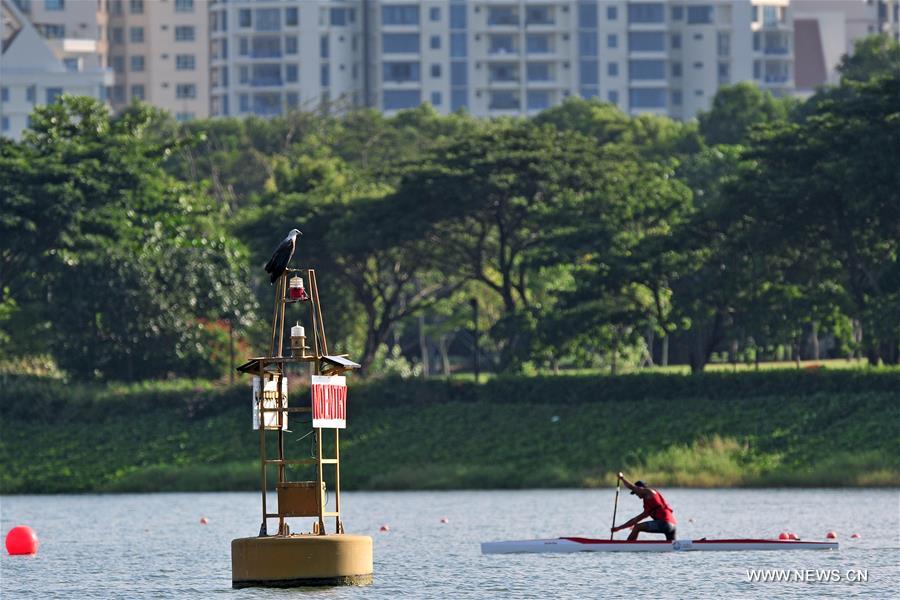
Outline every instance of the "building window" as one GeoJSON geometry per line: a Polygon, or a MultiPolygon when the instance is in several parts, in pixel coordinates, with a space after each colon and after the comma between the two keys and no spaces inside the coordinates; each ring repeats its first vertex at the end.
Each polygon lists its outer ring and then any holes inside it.
{"type": "Polygon", "coordinates": [[[488,25],[515,26],[519,24],[518,10],[513,7],[490,7],[488,10],[488,17],[487,19],[488,25]]]}
{"type": "Polygon", "coordinates": [[[255,23],[255,31],[264,32],[271,32],[280,31],[281,27],[280,23],[281,13],[280,9],[256,9],[254,17],[255,23]]]}
{"type": "Polygon", "coordinates": [[[144,71],[145,61],[143,55],[132,55],[130,58],[130,67],[131,71],[138,72],[144,71]]]}
{"type": "Polygon", "coordinates": [[[467,63],[463,62],[453,62],[451,65],[451,85],[456,86],[464,86],[468,84],[467,75],[467,63]]]}
{"type": "Polygon", "coordinates": [[[682,64],[679,62],[673,62],[671,66],[672,77],[682,77],[682,64]]]}
{"type": "Polygon", "coordinates": [[[617,34],[607,34],[607,48],[618,48],[618,38],[617,34]]]}
{"type": "Polygon", "coordinates": [[[596,2],[585,2],[583,1],[579,3],[578,10],[578,23],[580,28],[585,29],[596,29],[598,25],[598,14],[596,2]]]}
{"type": "Polygon", "coordinates": [[[44,0],[44,9],[47,11],[60,11],[64,10],[65,6],[64,0],[44,0]]]}
{"type": "Polygon", "coordinates": [[[382,49],[383,53],[419,53],[420,39],[419,34],[415,33],[405,33],[401,34],[393,33],[384,33],[382,36],[382,49]]]}
{"type": "Polygon", "coordinates": [[[349,9],[343,8],[332,8],[330,11],[330,22],[332,26],[346,26],[349,20],[348,17],[349,9]]]}
{"type": "Polygon", "coordinates": [[[175,116],[177,122],[184,122],[193,120],[195,117],[195,113],[191,112],[177,112],[175,116]]]}
{"type": "Polygon", "coordinates": [[[666,77],[665,68],[665,62],[662,60],[631,60],[629,63],[629,80],[646,80],[663,79],[666,77]]]}
{"type": "Polygon", "coordinates": [[[175,61],[176,65],[176,70],[186,70],[191,71],[195,70],[195,56],[192,54],[178,54],[175,61]]]}
{"type": "Polygon", "coordinates": [[[435,91],[431,93],[431,104],[436,107],[442,105],[442,97],[441,92],[435,91]]]}
{"type": "Polygon", "coordinates": [[[552,25],[554,22],[553,15],[549,6],[530,6],[525,8],[526,14],[526,25],[552,25]]]}
{"type": "Polygon", "coordinates": [[[298,41],[296,37],[290,36],[285,38],[285,53],[292,55],[297,54],[298,50],[298,41]]]}
{"type": "Polygon", "coordinates": [[[442,73],[441,65],[439,64],[432,64],[430,68],[430,73],[432,78],[437,78],[441,77],[441,71],[442,73]]]}
{"type": "Polygon", "coordinates": [[[419,7],[406,5],[382,5],[382,25],[419,25],[419,7]]]}
{"type": "Polygon", "coordinates": [[[684,16],[684,7],[680,6],[675,6],[671,8],[671,19],[674,21],[678,21],[683,20],[684,16]]]}
{"type": "Polygon", "coordinates": [[[119,73],[124,72],[124,57],[117,55],[111,57],[110,62],[114,72],[119,73]]]}
{"type": "Polygon", "coordinates": [[[249,95],[247,94],[239,94],[239,110],[242,112],[247,112],[250,110],[249,95]]]}
{"type": "Polygon", "coordinates": [[[456,89],[451,91],[451,110],[456,111],[468,107],[468,92],[464,89],[456,89]]]}
{"type": "Polygon", "coordinates": [[[36,85],[31,85],[26,88],[26,101],[33,104],[36,103],[36,85]]]}
{"type": "Polygon", "coordinates": [[[538,35],[532,34],[526,36],[526,51],[530,54],[537,54],[550,53],[551,51],[550,35],[538,35]]]}
{"type": "Polygon", "coordinates": [[[399,110],[417,107],[421,102],[421,95],[419,90],[385,90],[383,93],[383,106],[384,110],[399,110]]]}
{"type": "Polygon", "coordinates": [[[467,54],[466,33],[454,33],[450,35],[450,56],[455,58],[457,57],[461,58],[466,57],[467,54]]]}
{"type": "Polygon", "coordinates": [[[541,110],[549,108],[551,104],[550,95],[550,91],[529,91],[526,96],[527,106],[528,110],[541,110]]]}
{"type": "Polygon", "coordinates": [[[518,92],[512,91],[498,91],[500,90],[491,92],[489,102],[489,109],[494,110],[520,110],[520,98],[518,92]]]}
{"type": "Polygon", "coordinates": [[[665,34],[662,32],[633,32],[628,33],[629,51],[665,51],[665,34]]]}
{"type": "Polygon", "coordinates": [[[252,14],[250,9],[239,9],[239,26],[244,28],[248,28],[252,26],[252,14]]]}
{"type": "Polygon", "coordinates": [[[431,7],[429,10],[429,17],[431,21],[440,21],[441,15],[440,7],[431,7]]]}
{"type": "Polygon", "coordinates": [[[296,92],[286,92],[286,103],[289,108],[297,108],[299,105],[299,94],[296,92]]]}
{"type": "Polygon", "coordinates": [[[609,101],[610,102],[614,104],[618,104],[619,100],[619,96],[618,91],[614,90],[610,90],[612,91],[609,91],[607,96],[609,101]]]}
{"type": "Polygon", "coordinates": [[[467,24],[466,13],[466,6],[462,5],[455,5],[450,7],[450,29],[465,29],[467,24]]]}
{"type": "Polygon", "coordinates": [[[145,89],[144,85],[139,84],[131,85],[131,99],[136,100],[143,101],[145,98],[145,89]]]}
{"type": "Polygon", "coordinates": [[[664,88],[633,88],[629,90],[629,104],[632,109],[651,108],[649,109],[660,108],[665,108],[667,104],[667,90],[664,88]]]}
{"type": "Polygon", "coordinates": [[[78,72],[80,69],[80,58],[64,58],[63,61],[64,66],[68,72],[78,72]]]}
{"type": "Polygon", "coordinates": [[[59,87],[52,87],[46,89],[46,104],[53,104],[63,93],[63,89],[59,87]]]}
{"type": "Polygon", "coordinates": [[[670,41],[672,49],[680,49],[682,46],[682,41],[681,34],[676,34],[671,35],[670,41]]]}
{"type": "Polygon", "coordinates": [[[628,19],[629,23],[660,23],[664,22],[664,5],[661,3],[646,3],[628,4],[628,19]]]}
{"type": "Polygon", "coordinates": [[[143,0],[129,0],[129,10],[131,14],[143,14],[144,10],[144,4],[143,0]]]}
{"type": "Polygon", "coordinates": [[[191,99],[196,98],[197,93],[195,84],[176,84],[176,98],[181,99],[191,99]]]}
{"type": "Polygon", "coordinates": [[[718,56],[723,57],[730,56],[730,34],[727,32],[718,32],[717,37],[717,52],[718,56]]]}
{"type": "Polygon", "coordinates": [[[129,39],[131,43],[143,43],[144,39],[144,31],[143,27],[131,27],[129,30],[129,39]]]}
{"type": "Polygon", "coordinates": [[[62,39],[66,37],[66,30],[64,25],[58,24],[50,24],[42,26],[44,36],[48,39],[62,39]]]}
{"type": "Polygon", "coordinates": [[[249,38],[243,37],[239,39],[239,56],[245,56],[249,55],[249,38]]]}
{"type": "Polygon", "coordinates": [[[701,61],[697,61],[693,63],[693,68],[696,69],[702,69],[703,67],[703,62],[701,61]]]}
{"type": "Polygon", "coordinates": [[[4,86],[4,87],[0,88],[0,101],[4,102],[8,102],[10,98],[9,89],[10,88],[4,86]]]}
{"type": "Polygon", "coordinates": [[[117,44],[122,44],[124,41],[123,28],[118,27],[110,28],[111,39],[112,43],[117,44]]]}
{"type": "Polygon", "coordinates": [[[441,40],[440,36],[431,36],[430,39],[430,48],[433,49],[440,49],[441,45],[441,40]]]}
{"type": "Polygon", "coordinates": [[[722,62],[718,64],[718,83],[724,85],[730,83],[730,67],[729,63],[722,62]]]}
{"type": "Polygon", "coordinates": [[[195,37],[195,28],[192,26],[175,26],[175,41],[194,41],[195,37]]]}
{"type": "Polygon", "coordinates": [[[599,87],[595,86],[584,86],[580,88],[580,94],[582,98],[587,99],[596,98],[599,94],[599,87]]]}
{"type": "Polygon", "coordinates": [[[299,22],[298,13],[298,9],[295,7],[291,7],[286,9],[285,10],[285,22],[286,26],[297,26],[299,22]]]}
{"type": "Polygon", "coordinates": [[[547,63],[528,63],[526,68],[527,78],[528,82],[543,82],[552,80],[550,65],[547,63]]]}
{"type": "Polygon", "coordinates": [[[618,16],[618,11],[616,6],[607,6],[607,20],[612,21],[617,20],[618,16]]]}
{"type": "Polygon", "coordinates": [[[320,72],[320,87],[327,88],[330,84],[330,70],[329,65],[325,64],[321,65],[320,72]]]}
{"type": "Polygon", "coordinates": [[[285,67],[285,81],[293,83],[298,81],[298,66],[295,64],[286,64],[285,67]]]}
{"type": "Polygon", "coordinates": [[[607,75],[613,77],[618,76],[619,71],[617,62],[610,62],[607,66],[607,75]]]}
{"type": "Polygon", "coordinates": [[[494,82],[519,82],[519,73],[517,64],[511,63],[513,64],[492,64],[489,68],[489,81],[494,82]]]}
{"type": "Polygon", "coordinates": [[[123,14],[123,9],[122,0],[109,0],[109,8],[110,14],[115,16],[119,16],[123,14]]]}
{"type": "Polygon", "coordinates": [[[517,52],[516,42],[517,36],[509,35],[491,35],[489,38],[489,46],[488,50],[489,54],[509,54],[517,52]]]}
{"type": "Polygon", "coordinates": [[[320,37],[320,58],[329,58],[330,54],[330,48],[329,39],[328,35],[324,35],[320,37]]]}
{"type": "Polygon", "coordinates": [[[679,90],[673,90],[671,94],[672,101],[672,105],[677,106],[682,106],[682,92],[679,90]]]}
{"type": "Polygon", "coordinates": [[[598,48],[597,35],[595,31],[579,32],[579,52],[582,57],[593,57],[598,56],[598,48]]]}
{"type": "Polygon", "coordinates": [[[708,5],[702,5],[698,6],[687,6],[687,24],[711,24],[713,21],[713,7],[708,5]]]}
{"type": "Polygon", "coordinates": [[[584,60],[579,62],[580,76],[580,83],[586,85],[597,85],[599,76],[598,71],[599,67],[597,61],[593,60],[584,60]]]}
{"type": "Polygon", "coordinates": [[[383,62],[383,82],[390,82],[399,83],[406,82],[417,82],[420,80],[419,63],[415,62],[383,62]]]}
{"type": "Polygon", "coordinates": [[[194,12],[194,0],[175,0],[175,12],[194,12]]]}
{"type": "Polygon", "coordinates": [[[8,117],[3,115],[2,120],[2,126],[0,126],[1,129],[2,127],[2,131],[8,131],[10,128],[10,122],[8,117]]]}

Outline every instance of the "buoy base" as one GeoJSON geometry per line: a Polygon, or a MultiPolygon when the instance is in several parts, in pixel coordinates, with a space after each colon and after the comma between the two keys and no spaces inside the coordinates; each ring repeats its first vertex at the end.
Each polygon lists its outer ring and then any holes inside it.
{"type": "Polygon", "coordinates": [[[344,534],[314,535],[299,535],[253,537],[232,540],[232,588],[259,587],[276,587],[281,588],[321,586],[368,585],[373,581],[373,545],[371,537],[344,534]]]}

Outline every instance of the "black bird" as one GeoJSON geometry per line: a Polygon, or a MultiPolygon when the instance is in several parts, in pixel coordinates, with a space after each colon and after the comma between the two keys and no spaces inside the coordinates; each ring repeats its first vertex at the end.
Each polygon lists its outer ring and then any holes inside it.
{"type": "Polygon", "coordinates": [[[296,229],[292,229],[284,240],[279,245],[265,266],[265,271],[270,274],[270,281],[272,284],[279,279],[286,269],[296,249],[296,242],[297,236],[301,236],[303,233],[296,229]]]}

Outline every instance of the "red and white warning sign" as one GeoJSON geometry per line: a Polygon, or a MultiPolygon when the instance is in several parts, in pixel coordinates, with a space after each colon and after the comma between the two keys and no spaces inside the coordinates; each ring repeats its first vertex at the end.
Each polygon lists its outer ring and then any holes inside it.
{"type": "Polygon", "coordinates": [[[346,428],[346,411],[347,389],[345,376],[320,376],[312,375],[311,380],[312,404],[312,427],[317,428],[346,428]]]}

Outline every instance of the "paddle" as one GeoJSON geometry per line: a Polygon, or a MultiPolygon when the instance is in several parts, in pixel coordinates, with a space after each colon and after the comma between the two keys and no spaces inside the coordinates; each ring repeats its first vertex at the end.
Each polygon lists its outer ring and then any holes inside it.
{"type": "Polygon", "coordinates": [[[614,532],[612,530],[615,526],[618,499],[619,495],[621,478],[617,477],[617,482],[615,498],[614,505],[614,509],[610,536],[610,540],[612,540],[614,536],[614,532]]]}

